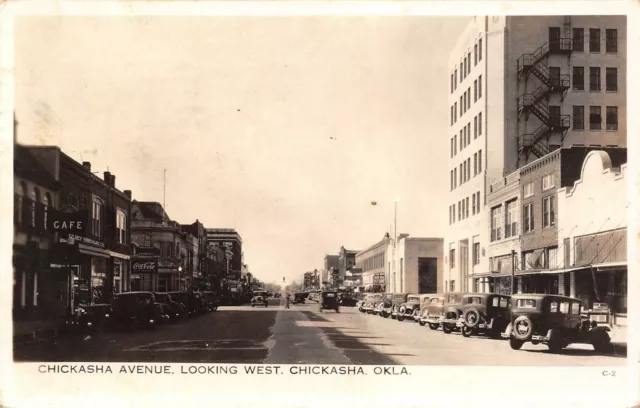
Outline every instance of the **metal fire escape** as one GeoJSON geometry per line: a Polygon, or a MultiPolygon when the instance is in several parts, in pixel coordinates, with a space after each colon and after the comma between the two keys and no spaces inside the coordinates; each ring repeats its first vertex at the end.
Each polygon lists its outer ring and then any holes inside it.
{"type": "Polygon", "coordinates": [[[518,135],[518,148],[519,158],[524,157],[526,161],[533,153],[538,159],[551,152],[548,142],[553,134],[560,133],[562,142],[570,126],[570,115],[563,115],[557,112],[550,112],[549,105],[549,97],[554,94],[559,94],[563,100],[570,86],[570,75],[558,75],[550,70],[547,63],[550,55],[555,54],[571,56],[573,41],[567,34],[567,30],[565,26],[565,37],[554,38],[545,43],[533,52],[521,55],[518,60],[518,81],[523,80],[526,85],[532,75],[540,82],[539,86],[532,91],[524,93],[518,97],[518,121],[523,115],[524,121],[528,121],[531,113],[542,122],[535,130],[518,135]]]}

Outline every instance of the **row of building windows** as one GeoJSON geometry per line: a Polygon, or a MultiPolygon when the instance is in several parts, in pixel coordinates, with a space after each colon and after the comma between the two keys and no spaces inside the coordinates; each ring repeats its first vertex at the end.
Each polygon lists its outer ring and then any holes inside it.
{"type": "MultiPolygon", "coordinates": [[[[465,148],[471,144],[471,122],[469,122],[460,130],[459,139],[458,138],[458,135],[454,135],[450,140],[450,158],[454,157],[458,152],[458,140],[459,140],[459,150],[460,152],[465,148]]],[[[479,112],[478,115],[474,116],[473,125],[473,138],[474,140],[481,136],[482,136],[482,112],[479,112]]]]}
{"type": "Polygon", "coordinates": [[[379,253],[381,254],[377,254],[365,259],[362,266],[363,272],[366,271],[374,269],[382,268],[385,266],[384,253],[379,253]]]}
{"type": "MultiPolygon", "coordinates": [[[[602,106],[589,106],[589,130],[602,130],[602,106]]],[[[606,130],[614,131],[618,130],[618,106],[606,106],[606,122],[605,124],[606,130]]],[[[585,130],[585,106],[573,106],[573,130],[585,130]]]]}
{"type": "MultiPolygon", "coordinates": [[[[463,59],[460,63],[460,74],[458,77],[458,69],[455,69],[453,73],[451,73],[450,88],[450,92],[452,93],[457,89],[458,79],[461,84],[471,72],[471,53],[467,52],[463,59]]],[[[474,45],[473,56],[473,67],[477,66],[478,62],[482,60],[483,50],[482,44],[483,44],[482,38],[479,38],[477,43],[474,45]]]]}
{"type": "MultiPolygon", "coordinates": [[[[605,67],[605,90],[608,92],[614,92],[618,91],[618,69],[615,67],[605,67]]],[[[572,89],[575,91],[581,91],[585,90],[585,67],[581,66],[574,66],[572,69],[572,89]]],[[[589,67],[589,91],[593,92],[597,92],[601,91],[602,80],[601,75],[601,67],[593,67],[589,67]]],[[[559,72],[560,68],[556,67],[550,67],[550,72],[559,72]]]]}
{"type": "MultiPolygon", "coordinates": [[[[515,199],[505,203],[504,205],[501,204],[492,208],[490,216],[491,230],[490,240],[493,242],[518,236],[518,225],[516,212],[517,200],[515,199]]],[[[555,195],[549,195],[542,198],[542,228],[549,228],[556,226],[556,199],[555,195]]],[[[533,202],[529,202],[522,206],[522,233],[524,234],[535,231],[535,206],[533,202]]]]}
{"type": "MultiPolygon", "coordinates": [[[[618,53],[618,34],[617,29],[605,29],[605,53],[618,53]]],[[[589,31],[589,53],[601,53],[602,30],[598,28],[591,28],[589,31]]],[[[585,52],[585,28],[573,28],[572,32],[573,36],[572,41],[572,50],[575,52],[585,52]]],[[[560,28],[558,27],[550,27],[550,33],[556,33],[559,37],[560,28]]],[[[550,39],[550,46],[554,47],[554,40],[550,39]]]]}
{"type": "MultiPolygon", "coordinates": [[[[474,242],[472,248],[472,259],[473,265],[478,265],[480,262],[480,242],[474,242]]],[[[449,264],[450,268],[455,268],[456,264],[456,251],[454,247],[449,250],[449,264]]],[[[468,251],[467,247],[463,247],[464,250],[460,257],[468,251]]],[[[455,288],[455,282],[451,280],[452,288],[455,288]]]]}
{"type": "MultiPolygon", "coordinates": [[[[455,203],[449,207],[449,225],[453,224],[458,221],[466,219],[470,217],[469,212],[470,203],[469,196],[459,201],[456,205],[455,203]],[[457,221],[456,218],[456,207],[457,209],[457,221]]],[[[478,214],[481,212],[480,192],[478,191],[471,195],[471,216],[478,214]]]]}
{"type": "MultiPolygon", "coordinates": [[[[471,89],[470,87],[460,96],[459,103],[460,108],[459,115],[460,119],[471,107],[471,89]]],[[[474,82],[474,103],[475,103],[482,98],[482,75],[479,75],[477,79],[474,82]]],[[[458,102],[454,102],[454,104],[450,108],[450,125],[453,126],[457,122],[458,116],[458,102]]]]}
{"type": "Polygon", "coordinates": [[[45,231],[47,230],[48,212],[52,203],[50,194],[48,192],[41,196],[40,190],[35,186],[30,193],[25,182],[20,182],[20,193],[15,198],[15,213],[14,217],[17,225],[24,227],[28,226],[34,228],[45,231]],[[41,205],[41,218],[37,213],[39,205],[41,205]]]}
{"type": "MultiPolygon", "coordinates": [[[[472,179],[471,172],[471,158],[469,157],[460,164],[459,169],[459,186],[472,179]]],[[[482,167],[483,163],[482,154],[482,148],[478,152],[474,153],[473,160],[473,177],[474,177],[482,173],[482,167]]],[[[451,191],[458,187],[458,168],[454,168],[454,169],[450,171],[450,191],[451,191]]]]}

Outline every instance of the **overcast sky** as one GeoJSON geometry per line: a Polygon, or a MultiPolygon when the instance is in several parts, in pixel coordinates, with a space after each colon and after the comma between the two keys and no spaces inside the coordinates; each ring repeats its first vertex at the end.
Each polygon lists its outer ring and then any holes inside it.
{"type": "Polygon", "coordinates": [[[19,143],[57,145],[77,161],[91,161],[93,170],[114,172],[118,189],[132,189],[135,200],[163,202],[163,169],[167,169],[166,208],[171,219],[188,224],[198,219],[208,227],[236,228],[244,240],[245,261],[254,275],[265,281],[297,280],[304,271],[321,268],[325,253],[337,253],[340,246],[360,250],[378,241],[393,225],[393,202],[398,199],[398,231],[425,237],[442,237],[448,218],[444,193],[448,190],[448,52],[468,18],[405,17],[95,17],[33,17],[16,19],[16,111],[19,143]]]}

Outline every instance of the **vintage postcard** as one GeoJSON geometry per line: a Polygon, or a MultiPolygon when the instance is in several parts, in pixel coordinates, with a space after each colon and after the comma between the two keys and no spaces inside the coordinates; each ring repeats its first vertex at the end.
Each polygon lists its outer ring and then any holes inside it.
{"type": "Polygon", "coordinates": [[[632,345],[637,292],[631,273],[637,259],[637,144],[629,134],[633,126],[633,46],[639,46],[633,5],[571,2],[531,5],[392,3],[216,3],[38,2],[2,5],[2,176],[3,348],[7,377],[0,391],[6,407],[58,405],[93,404],[159,404],[171,396],[227,403],[304,406],[362,402],[401,406],[514,403],[522,405],[631,407],[638,396],[638,347],[632,345]]]}

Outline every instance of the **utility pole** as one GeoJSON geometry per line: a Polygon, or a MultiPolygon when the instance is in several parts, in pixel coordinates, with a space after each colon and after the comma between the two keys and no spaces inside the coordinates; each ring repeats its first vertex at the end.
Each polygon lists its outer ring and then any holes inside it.
{"type": "MultiPolygon", "coordinates": [[[[163,174],[163,208],[166,213],[166,169],[164,169],[163,174]]],[[[163,222],[164,220],[164,213],[163,215],[163,222]]]]}
{"type": "Polygon", "coordinates": [[[511,294],[512,296],[515,292],[515,250],[512,250],[511,253],[512,270],[511,277],[511,294]]]}

